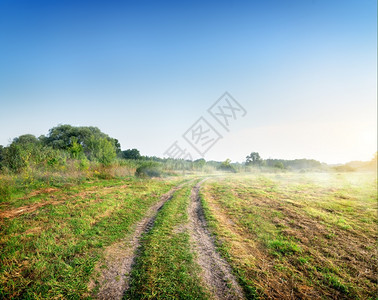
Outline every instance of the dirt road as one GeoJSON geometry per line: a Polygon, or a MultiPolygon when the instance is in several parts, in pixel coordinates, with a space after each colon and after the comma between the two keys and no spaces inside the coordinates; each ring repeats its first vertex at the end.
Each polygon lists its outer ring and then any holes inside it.
{"type": "Polygon", "coordinates": [[[141,221],[137,223],[133,234],[127,238],[119,242],[108,247],[105,251],[105,258],[101,263],[104,268],[99,265],[96,268],[95,273],[99,274],[98,278],[93,278],[89,284],[89,290],[93,290],[96,285],[95,280],[100,288],[94,296],[97,299],[122,299],[122,296],[129,286],[130,273],[137,254],[137,250],[140,245],[140,240],[142,235],[150,230],[153,225],[157,214],[164,204],[171,199],[175,191],[179,190],[187,183],[183,183],[173,188],[161,197],[159,202],[150,208],[145,217],[141,221]]]}
{"type": "Polygon", "coordinates": [[[188,209],[189,219],[189,230],[193,244],[193,249],[197,256],[197,261],[202,269],[202,277],[205,284],[210,290],[212,292],[214,299],[244,299],[243,293],[241,288],[232,274],[230,266],[228,264],[220,255],[216,250],[213,238],[208,230],[202,206],[200,201],[199,192],[203,180],[194,186],[191,193],[191,201],[188,209]]]}

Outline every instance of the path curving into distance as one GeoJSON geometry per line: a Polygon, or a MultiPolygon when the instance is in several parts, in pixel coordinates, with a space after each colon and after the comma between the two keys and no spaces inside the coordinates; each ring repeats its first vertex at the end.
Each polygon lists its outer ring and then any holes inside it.
{"type": "Polygon", "coordinates": [[[99,277],[90,281],[88,289],[93,291],[96,285],[95,280],[98,282],[99,289],[94,296],[95,299],[122,299],[124,292],[128,289],[129,285],[131,271],[137,255],[137,250],[140,245],[140,241],[143,234],[148,232],[152,227],[159,211],[167,201],[171,199],[174,193],[189,182],[185,182],[173,188],[168,192],[161,196],[160,201],[151,207],[144,218],[136,224],[135,230],[133,234],[127,238],[119,242],[108,247],[105,251],[105,261],[101,262],[107,267],[103,268],[97,265],[96,270],[99,274],[99,277]]]}
{"type": "MultiPolygon", "coordinates": [[[[95,271],[99,274],[97,278],[92,278],[89,284],[89,290],[91,290],[95,299],[122,299],[125,292],[129,287],[131,272],[138,254],[138,250],[141,245],[141,237],[153,227],[156,217],[163,205],[172,198],[174,193],[193,180],[187,181],[173,188],[168,192],[161,196],[160,201],[150,208],[143,219],[136,224],[133,234],[117,243],[110,246],[105,250],[105,260],[101,263],[106,267],[96,266],[95,271]],[[99,287],[97,291],[94,290],[96,285],[99,287]]],[[[204,284],[212,294],[212,299],[245,299],[241,288],[232,273],[231,268],[225,260],[220,255],[217,251],[212,237],[208,229],[202,206],[200,201],[199,192],[201,185],[206,179],[198,183],[192,188],[188,210],[189,221],[187,225],[192,245],[192,251],[196,254],[197,262],[200,267],[201,271],[200,275],[204,284]]]]}
{"type": "Polygon", "coordinates": [[[191,194],[190,204],[188,209],[189,221],[189,229],[194,251],[197,255],[197,262],[200,266],[202,270],[201,274],[204,282],[211,292],[214,299],[245,299],[241,288],[232,273],[231,268],[227,262],[223,259],[217,251],[212,237],[208,229],[202,206],[200,200],[199,193],[201,185],[206,179],[204,179],[193,187],[191,194]]]}

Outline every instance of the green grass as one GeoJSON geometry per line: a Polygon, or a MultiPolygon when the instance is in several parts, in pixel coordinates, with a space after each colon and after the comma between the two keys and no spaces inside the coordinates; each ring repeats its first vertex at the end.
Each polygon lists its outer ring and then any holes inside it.
{"type": "MultiPolygon", "coordinates": [[[[364,173],[332,174],[328,173],[285,174],[226,175],[219,179],[214,178],[205,182],[200,194],[209,228],[215,237],[218,250],[229,262],[248,299],[263,298],[323,298],[374,299],[377,292],[377,217],[376,178],[374,174],[364,173]]],[[[93,276],[95,265],[102,261],[104,249],[132,233],[134,223],[142,219],[149,207],[157,202],[162,194],[178,183],[184,178],[149,180],[126,177],[115,179],[98,179],[109,177],[105,171],[94,176],[45,183],[36,182],[23,187],[18,178],[0,177],[0,214],[36,205],[36,210],[0,220],[0,299],[41,299],[62,298],[73,299],[90,298],[88,283],[93,276]]],[[[130,288],[125,297],[131,299],[209,299],[209,293],[200,281],[200,271],[191,249],[189,233],[186,227],[188,220],[187,209],[192,185],[178,190],[159,212],[151,230],[144,236],[135,267],[132,271],[130,288]]],[[[196,178],[193,173],[185,178],[196,178]]]]}
{"type": "Polygon", "coordinates": [[[202,200],[211,231],[216,237],[220,251],[228,260],[242,283],[246,291],[255,291],[261,297],[285,298],[293,294],[300,298],[313,297],[344,297],[353,299],[374,297],[377,291],[377,276],[375,242],[377,238],[377,218],[376,177],[373,173],[349,174],[295,174],[287,173],[278,175],[270,174],[263,175],[235,176],[207,183],[202,194],[202,200]]]}
{"type": "Polygon", "coordinates": [[[131,285],[125,298],[130,299],[207,299],[208,295],[205,289],[201,286],[199,276],[199,267],[195,264],[193,255],[190,249],[189,235],[185,226],[188,221],[187,208],[189,203],[189,199],[191,187],[186,187],[175,193],[174,197],[166,203],[159,213],[155,221],[154,227],[143,237],[142,246],[140,250],[140,255],[137,259],[136,266],[132,272],[131,285]]]}
{"type": "Polygon", "coordinates": [[[289,241],[283,237],[278,237],[278,238],[271,240],[267,242],[267,248],[272,249],[271,253],[275,255],[288,255],[296,253],[301,253],[302,249],[295,243],[291,241],[289,241]]]}
{"type": "Polygon", "coordinates": [[[239,267],[233,262],[233,258],[231,252],[231,242],[226,239],[222,239],[221,236],[233,236],[229,231],[225,231],[220,228],[221,224],[209,206],[204,194],[200,190],[200,196],[201,204],[203,208],[205,217],[207,221],[208,226],[215,240],[215,243],[217,250],[229,263],[239,283],[242,288],[247,299],[259,299],[257,288],[254,283],[251,277],[247,274],[245,269],[239,267]]]}
{"type": "Polygon", "coordinates": [[[0,298],[40,299],[63,298],[84,298],[88,296],[87,285],[95,264],[101,256],[105,246],[112,244],[129,233],[133,224],[141,219],[148,208],[159,200],[160,195],[169,190],[174,183],[151,180],[138,180],[129,178],[124,180],[95,181],[43,196],[39,195],[30,199],[16,199],[7,205],[11,208],[20,206],[24,200],[29,204],[44,201],[44,198],[53,196],[57,203],[47,205],[33,212],[21,215],[11,219],[4,219],[0,221],[0,298]]]}

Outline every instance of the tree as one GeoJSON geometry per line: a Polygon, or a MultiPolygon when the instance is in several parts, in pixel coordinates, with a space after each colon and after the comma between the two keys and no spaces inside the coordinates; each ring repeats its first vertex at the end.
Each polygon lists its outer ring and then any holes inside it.
{"type": "MultiPolygon", "coordinates": [[[[76,153],[81,148],[77,145],[81,145],[83,151],[86,156],[90,159],[98,155],[98,153],[92,153],[94,150],[93,145],[93,141],[96,140],[100,141],[105,139],[109,142],[116,153],[120,153],[120,146],[119,141],[110,137],[106,134],[102,132],[99,128],[95,127],[85,127],[87,126],[77,127],[69,125],[59,125],[49,130],[48,136],[41,136],[40,141],[44,144],[52,147],[55,149],[70,150],[71,154],[72,150],[76,153]],[[76,149],[72,149],[73,146],[76,149]]],[[[105,145],[104,142],[100,142],[105,145]]]]}
{"type": "Polygon", "coordinates": [[[41,143],[34,135],[30,134],[27,134],[14,138],[11,144],[7,147],[2,150],[2,165],[6,167],[15,172],[18,172],[26,168],[36,161],[40,161],[42,153],[41,149],[42,147],[41,143]]]}
{"type": "Polygon", "coordinates": [[[89,158],[91,160],[97,161],[105,165],[110,165],[114,160],[116,156],[116,150],[114,146],[108,139],[104,138],[100,138],[93,136],[92,136],[88,139],[88,143],[87,147],[90,153],[89,158]]]}
{"type": "Polygon", "coordinates": [[[128,149],[124,151],[122,151],[123,157],[125,159],[131,159],[138,160],[142,158],[142,156],[140,154],[139,150],[135,149],[128,149]]]}
{"type": "Polygon", "coordinates": [[[260,156],[258,152],[252,152],[251,154],[246,157],[246,165],[248,165],[261,166],[263,161],[260,156]]]}
{"type": "Polygon", "coordinates": [[[18,137],[14,138],[12,143],[24,146],[38,145],[42,143],[33,135],[31,134],[26,134],[18,137]]]}
{"type": "Polygon", "coordinates": [[[202,158],[198,159],[193,162],[193,164],[196,168],[201,169],[205,166],[206,162],[206,160],[202,158]]]}
{"type": "Polygon", "coordinates": [[[225,171],[234,172],[235,174],[236,170],[235,167],[231,165],[231,161],[230,159],[226,159],[225,161],[220,164],[219,169],[225,171]]]}
{"type": "Polygon", "coordinates": [[[122,154],[121,147],[120,143],[119,143],[118,139],[113,138],[112,141],[113,139],[113,143],[115,147],[117,155],[121,155],[122,154]]]}

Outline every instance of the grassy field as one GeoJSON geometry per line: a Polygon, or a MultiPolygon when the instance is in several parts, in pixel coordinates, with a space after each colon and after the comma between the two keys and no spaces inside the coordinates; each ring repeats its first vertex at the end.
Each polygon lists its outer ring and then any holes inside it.
{"type": "MultiPolygon", "coordinates": [[[[0,299],[84,299],[96,296],[88,284],[95,279],[96,266],[103,261],[105,250],[132,235],[136,224],[145,218],[149,209],[161,200],[161,196],[176,187],[174,193],[156,213],[150,226],[142,235],[130,277],[129,288],[123,296],[128,299],[206,299],[213,298],[209,288],[205,286],[191,239],[191,233],[188,229],[188,208],[192,189],[201,176],[180,176],[166,179],[139,179],[131,176],[117,179],[92,179],[72,185],[23,191],[17,190],[5,201],[0,201],[0,299]]],[[[208,178],[202,185],[200,195],[210,233],[214,236],[217,248],[228,263],[248,299],[259,298],[291,299],[300,298],[374,299],[377,293],[377,210],[376,175],[372,173],[263,173],[259,174],[219,174],[208,178]]]]}
{"type": "Polygon", "coordinates": [[[160,195],[170,189],[175,182],[156,180],[139,180],[132,177],[126,179],[94,181],[79,185],[66,188],[38,190],[20,198],[15,197],[10,201],[1,203],[0,217],[0,298],[48,299],[55,298],[81,298],[87,295],[87,285],[95,264],[102,254],[104,247],[113,243],[129,233],[132,224],[142,218],[146,210],[159,199],[160,195]]]}
{"type": "Polygon", "coordinates": [[[216,237],[219,250],[229,261],[246,293],[252,298],[256,296],[281,299],[298,298],[332,298],[373,299],[377,294],[377,254],[376,250],[377,228],[377,210],[376,177],[370,173],[316,174],[294,174],[284,173],[247,176],[236,176],[208,182],[202,192],[202,201],[211,230],[216,237]]]}

